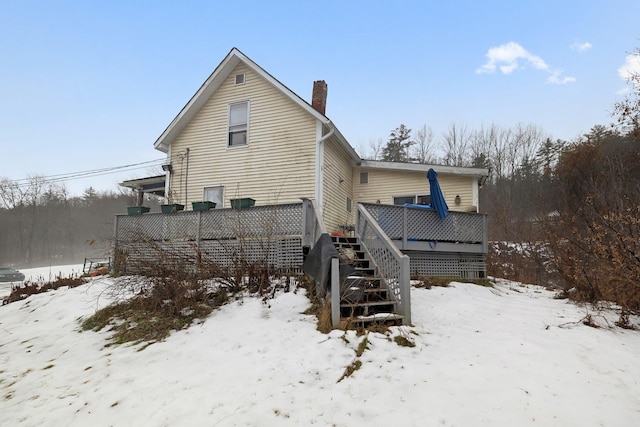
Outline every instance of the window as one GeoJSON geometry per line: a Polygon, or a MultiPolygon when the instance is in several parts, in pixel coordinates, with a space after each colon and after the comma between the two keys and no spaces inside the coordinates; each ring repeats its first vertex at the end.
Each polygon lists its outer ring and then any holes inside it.
{"type": "Polygon", "coordinates": [[[415,196],[402,196],[400,197],[393,197],[393,204],[396,205],[403,205],[409,203],[414,203],[415,199],[415,196]]]}
{"type": "Polygon", "coordinates": [[[430,195],[420,195],[416,196],[417,199],[416,203],[420,205],[429,205],[430,203],[430,195]]]}
{"type": "Polygon", "coordinates": [[[368,172],[360,172],[360,184],[368,184],[368,172]]]}
{"type": "Polygon", "coordinates": [[[249,108],[249,102],[247,101],[230,104],[229,108],[229,134],[228,145],[230,147],[247,145],[248,118],[249,108]]]}
{"type": "Polygon", "coordinates": [[[430,204],[430,195],[413,195],[411,196],[401,196],[393,197],[393,204],[396,205],[413,204],[426,205],[430,204]]]}
{"type": "Polygon", "coordinates": [[[346,208],[347,212],[351,213],[352,211],[352,199],[348,197],[346,199],[346,208]]]}
{"type": "Polygon", "coordinates": [[[243,73],[235,75],[235,84],[238,85],[244,84],[245,80],[245,75],[246,74],[243,73]]]}
{"type": "Polygon", "coordinates": [[[216,208],[223,208],[223,197],[224,187],[220,186],[216,187],[204,187],[204,200],[216,203],[216,208]]]}

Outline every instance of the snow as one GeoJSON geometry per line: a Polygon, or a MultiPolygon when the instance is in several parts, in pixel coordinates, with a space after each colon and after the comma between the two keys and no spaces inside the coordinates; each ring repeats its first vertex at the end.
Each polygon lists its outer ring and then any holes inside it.
{"type": "MultiPolygon", "coordinates": [[[[18,270],[25,275],[25,282],[45,282],[55,280],[55,278],[59,276],[66,277],[77,277],[82,275],[83,265],[63,265],[61,266],[51,266],[18,270]]],[[[0,299],[10,294],[12,287],[19,285],[23,282],[0,282],[0,299]]]]}
{"type": "MultiPolygon", "coordinates": [[[[105,277],[73,289],[63,288],[0,307],[0,424],[15,426],[163,426],[366,425],[439,426],[551,425],[564,426],[636,426],[640,417],[640,332],[611,327],[595,329],[580,323],[587,309],[553,297],[553,293],[542,288],[501,281],[494,288],[458,283],[446,288],[412,289],[413,327],[393,327],[390,334],[368,333],[368,347],[359,359],[363,365],[350,376],[338,381],[356,358],[356,349],[363,338],[350,331],[317,332],[315,318],[301,313],[310,305],[303,291],[281,293],[266,303],[249,296],[218,309],[206,320],[148,347],[126,345],[106,347],[108,332],[80,331],[80,321],[108,302],[108,288],[114,279],[105,277]],[[392,338],[398,334],[414,342],[414,347],[399,346],[392,338]]],[[[606,327],[606,311],[596,317],[606,327]]]]}

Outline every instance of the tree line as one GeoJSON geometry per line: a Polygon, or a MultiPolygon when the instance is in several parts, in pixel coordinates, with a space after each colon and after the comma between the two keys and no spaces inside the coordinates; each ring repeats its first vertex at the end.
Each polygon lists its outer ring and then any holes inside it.
{"type": "MultiPolygon", "coordinates": [[[[535,125],[519,125],[513,128],[501,128],[496,125],[473,130],[452,123],[437,147],[433,142],[433,133],[425,125],[414,135],[404,124],[392,131],[386,144],[371,143],[373,157],[388,161],[399,160],[487,168],[490,173],[480,192],[481,211],[488,214],[489,238],[493,242],[489,256],[489,273],[495,276],[562,288],[568,297],[585,302],[614,301],[620,306],[619,326],[630,327],[629,313],[640,313],[640,74],[634,73],[628,79],[629,90],[624,99],[614,105],[613,123],[608,126],[596,125],[587,133],[571,141],[553,140],[535,125]],[[437,148],[443,156],[434,156],[437,148]]],[[[640,48],[634,54],[640,58],[640,48]]]]}
{"type": "Polygon", "coordinates": [[[126,206],[134,204],[135,196],[123,190],[119,192],[109,191],[99,192],[90,187],[85,190],[82,196],[71,197],[64,185],[51,183],[42,177],[34,176],[20,183],[4,178],[0,179],[0,265],[14,265],[21,268],[40,265],[58,265],[82,262],[85,257],[101,258],[110,256],[110,245],[113,235],[114,214],[126,212],[126,206]]]}

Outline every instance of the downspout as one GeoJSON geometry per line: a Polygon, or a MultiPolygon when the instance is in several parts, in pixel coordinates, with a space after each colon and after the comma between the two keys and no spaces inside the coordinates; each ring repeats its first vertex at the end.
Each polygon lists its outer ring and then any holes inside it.
{"type": "Polygon", "coordinates": [[[170,196],[171,186],[171,176],[172,172],[171,157],[171,148],[168,149],[166,167],[163,164],[162,168],[165,172],[165,190],[164,188],[165,203],[175,203],[170,196]]]}
{"type": "Polygon", "coordinates": [[[166,204],[174,202],[170,196],[170,191],[171,171],[167,170],[165,173],[165,187],[164,191],[165,195],[164,199],[166,204]]]}
{"type": "Polygon", "coordinates": [[[185,207],[188,203],[188,192],[187,194],[188,185],[187,187],[188,181],[189,161],[189,155],[190,149],[186,147],[186,162],[185,181],[185,207]]]}
{"type": "Polygon", "coordinates": [[[323,171],[324,156],[323,143],[334,134],[335,128],[332,127],[328,133],[318,139],[317,144],[317,155],[318,169],[316,175],[318,179],[316,190],[317,200],[320,213],[323,214],[324,209],[323,196],[324,193],[323,188],[323,180],[324,176],[323,171]]]}

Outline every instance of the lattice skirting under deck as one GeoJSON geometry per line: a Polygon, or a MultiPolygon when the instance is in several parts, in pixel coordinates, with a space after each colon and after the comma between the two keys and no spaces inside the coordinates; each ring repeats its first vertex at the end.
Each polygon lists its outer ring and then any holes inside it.
{"type": "Polygon", "coordinates": [[[472,279],[486,278],[486,255],[480,254],[435,252],[405,251],[404,253],[410,257],[410,273],[412,277],[420,276],[429,277],[442,277],[472,279]]]}
{"type": "Polygon", "coordinates": [[[116,266],[119,272],[130,274],[141,273],[153,268],[160,262],[174,263],[184,267],[196,268],[198,261],[212,261],[222,267],[233,267],[240,259],[249,264],[257,262],[266,262],[274,271],[284,274],[301,274],[301,267],[303,260],[301,237],[290,237],[288,238],[258,239],[249,239],[205,240],[201,241],[199,247],[195,241],[140,242],[122,244],[118,245],[118,250],[121,254],[116,266]]]}

